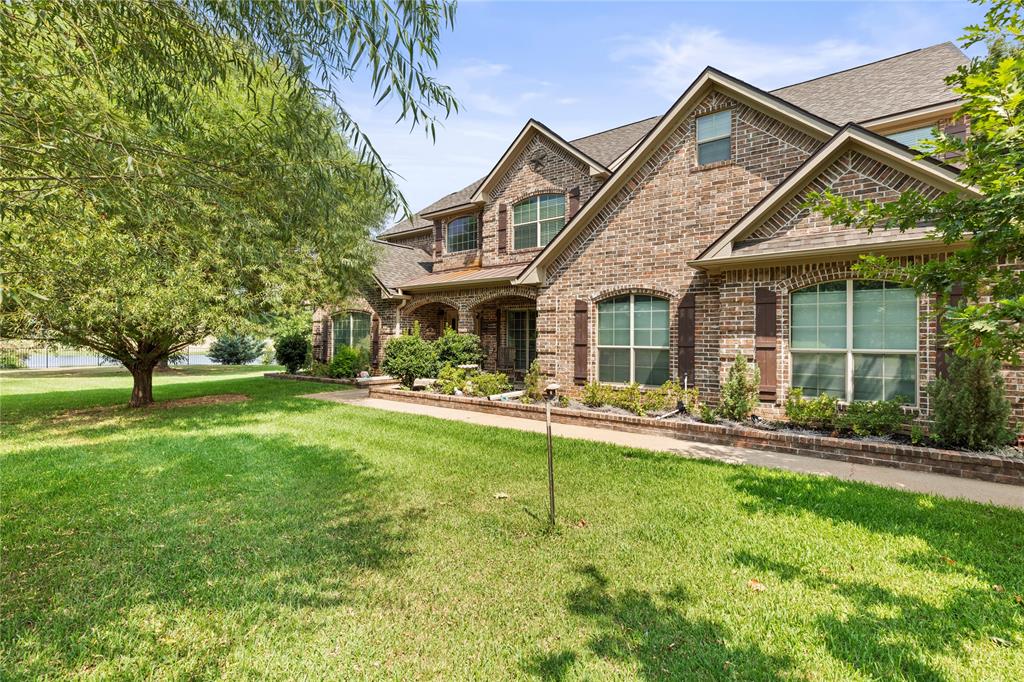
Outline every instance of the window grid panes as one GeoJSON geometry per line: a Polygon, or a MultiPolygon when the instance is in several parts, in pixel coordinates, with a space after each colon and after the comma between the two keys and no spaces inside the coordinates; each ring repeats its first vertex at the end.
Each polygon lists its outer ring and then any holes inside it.
{"type": "Polygon", "coordinates": [[[530,198],[513,206],[513,244],[515,249],[522,249],[542,247],[548,244],[565,225],[565,196],[560,194],[548,194],[530,198]]]}
{"type": "Polygon", "coordinates": [[[508,312],[507,333],[507,345],[515,350],[514,368],[518,370],[525,371],[536,356],[536,318],[537,314],[535,310],[512,310],[508,312]]]}
{"type": "Polygon", "coordinates": [[[347,312],[335,316],[333,320],[333,342],[335,353],[340,346],[347,346],[369,350],[370,342],[370,314],[361,312],[347,312]]]}
{"type": "Polygon", "coordinates": [[[844,400],[882,400],[902,396],[908,403],[917,404],[917,358],[918,338],[917,299],[913,290],[890,282],[851,280],[824,283],[793,292],[791,296],[791,331],[792,386],[802,388],[806,397],[826,393],[844,400]]]}
{"type": "Polygon", "coordinates": [[[697,153],[699,166],[731,158],[731,140],[732,118],[730,109],[697,118],[696,123],[697,153]]]}
{"type": "Polygon", "coordinates": [[[645,295],[626,295],[602,301],[598,305],[598,381],[616,383],[636,382],[647,385],[660,385],[669,379],[669,308],[667,300],[645,295]]]}
{"type": "Polygon", "coordinates": [[[478,229],[477,220],[475,216],[468,216],[454,219],[448,224],[447,233],[447,253],[453,253],[477,249],[478,229]]]}

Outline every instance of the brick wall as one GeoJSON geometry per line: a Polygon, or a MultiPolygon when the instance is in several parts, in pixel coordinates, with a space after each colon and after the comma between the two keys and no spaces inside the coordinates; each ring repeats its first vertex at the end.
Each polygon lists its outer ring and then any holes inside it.
{"type": "Polygon", "coordinates": [[[383,239],[391,243],[422,249],[429,254],[433,254],[433,234],[428,230],[420,233],[409,235],[404,235],[388,236],[383,239]]]}
{"type": "Polygon", "coordinates": [[[328,361],[333,354],[333,325],[329,322],[336,313],[347,311],[356,311],[370,313],[372,320],[376,320],[379,326],[379,349],[377,357],[370,359],[376,364],[382,359],[383,349],[387,339],[394,335],[398,320],[397,301],[383,298],[378,287],[365,287],[341,303],[317,307],[313,313],[313,349],[314,359],[326,358],[328,361]]]}
{"type": "Polygon", "coordinates": [[[596,378],[596,302],[618,292],[650,293],[668,298],[671,317],[670,369],[674,377],[677,372],[677,305],[681,296],[691,291],[696,297],[696,382],[703,394],[715,399],[719,384],[719,328],[726,322],[720,319],[718,300],[720,279],[696,270],[686,264],[820,147],[820,142],[768,116],[718,93],[712,93],[680,124],[663,146],[654,152],[638,176],[615,196],[563,252],[551,268],[538,300],[538,352],[544,371],[565,387],[573,384],[573,314],[576,298],[590,302],[589,375],[596,378]],[[732,159],[718,163],[696,166],[695,117],[726,109],[733,110],[732,159]]]}

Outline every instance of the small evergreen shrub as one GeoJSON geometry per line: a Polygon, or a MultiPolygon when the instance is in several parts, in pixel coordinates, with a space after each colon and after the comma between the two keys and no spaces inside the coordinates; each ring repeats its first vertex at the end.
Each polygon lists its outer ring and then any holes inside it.
{"type": "Polygon", "coordinates": [[[905,400],[899,396],[890,400],[874,401],[856,401],[848,405],[845,412],[838,420],[838,425],[858,436],[891,436],[900,430],[909,419],[902,409],[905,400]]]}
{"type": "Polygon", "coordinates": [[[480,339],[477,335],[469,333],[460,333],[450,327],[445,329],[441,336],[434,343],[437,359],[438,367],[474,364],[478,365],[482,363],[484,355],[480,339]]]}
{"type": "Polygon", "coordinates": [[[458,392],[464,392],[465,387],[468,377],[468,371],[454,366],[444,366],[438,372],[437,381],[434,385],[433,390],[438,393],[446,395],[454,395],[458,392]]]}
{"type": "Polygon", "coordinates": [[[328,368],[328,376],[335,378],[349,378],[356,377],[361,372],[369,368],[369,354],[366,349],[347,346],[338,346],[328,368]]]}
{"type": "Polygon", "coordinates": [[[811,399],[803,398],[802,389],[797,387],[790,390],[785,402],[785,413],[790,422],[795,426],[811,429],[830,430],[834,427],[839,416],[838,405],[838,399],[823,393],[811,399]]]}
{"type": "Polygon", "coordinates": [[[311,345],[305,332],[289,331],[274,339],[275,353],[278,364],[284,365],[288,373],[294,374],[309,362],[311,349],[311,345]]]}
{"type": "Polygon", "coordinates": [[[635,383],[630,383],[624,387],[612,390],[611,395],[612,400],[611,404],[616,407],[623,409],[639,416],[644,416],[646,412],[644,397],[639,384],[635,383]]]}
{"type": "Polygon", "coordinates": [[[928,387],[933,413],[932,436],[942,445],[979,450],[1013,443],[1014,435],[1010,425],[1011,405],[1005,394],[1003,378],[999,371],[999,361],[989,358],[966,358],[955,356],[950,360],[948,377],[935,379],[928,387]]]}
{"type": "Polygon", "coordinates": [[[248,364],[258,359],[263,351],[264,343],[257,339],[249,336],[237,334],[225,334],[218,337],[211,345],[208,352],[208,357],[215,362],[224,365],[243,365],[248,364]]]}
{"type": "Polygon", "coordinates": [[[755,364],[752,369],[744,355],[738,355],[730,367],[725,381],[722,386],[720,403],[717,412],[723,418],[735,421],[744,421],[750,416],[758,404],[758,395],[760,380],[760,372],[755,364]]]}
{"type": "Polygon", "coordinates": [[[704,423],[715,423],[717,420],[717,414],[716,410],[706,403],[699,403],[698,408],[699,420],[704,423]]]}
{"type": "Polygon", "coordinates": [[[308,373],[313,376],[330,377],[330,365],[314,359],[309,364],[308,373]]]}
{"type": "Polygon", "coordinates": [[[479,372],[472,375],[467,382],[465,392],[470,395],[484,397],[509,392],[512,387],[506,374],[498,372],[479,372]]]}
{"type": "Polygon", "coordinates": [[[585,405],[594,408],[608,404],[610,388],[595,381],[592,381],[585,384],[580,401],[585,405]]]}
{"type": "Polygon", "coordinates": [[[420,334],[420,328],[417,321],[410,333],[403,334],[389,339],[385,347],[384,358],[382,364],[383,371],[398,380],[407,387],[412,387],[415,378],[432,378],[437,376],[437,358],[435,346],[422,338],[420,334]]]}
{"type": "Polygon", "coordinates": [[[539,360],[535,359],[531,363],[527,372],[524,378],[524,398],[523,402],[536,402],[544,399],[544,389],[540,368],[539,360]]]}

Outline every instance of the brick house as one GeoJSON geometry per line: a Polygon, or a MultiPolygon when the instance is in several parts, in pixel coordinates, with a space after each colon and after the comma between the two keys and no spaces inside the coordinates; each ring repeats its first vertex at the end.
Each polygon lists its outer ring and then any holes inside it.
{"type": "MultiPolygon", "coordinates": [[[[760,366],[762,413],[778,411],[790,387],[801,386],[807,396],[825,391],[846,400],[904,396],[927,417],[927,386],[945,362],[931,301],[894,281],[862,281],[851,269],[861,253],[886,254],[909,260],[936,258],[957,247],[929,238],[927,226],[904,233],[858,231],[839,226],[801,206],[808,192],[828,188],[840,194],[894,199],[910,187],[929,194],[973,190],[959,182],[956,168],[936,159],[918,159],[910,147],[937,128],[965,134],[967,125],[953,119],[959,103],[943,79],[967,60],[953,44],[945,43],[768,92],[712,68],[706,69],[664,114],[571,141],[530,119],[493,168],[483,178],[435,202],[376,237],[380,257],[371,285],[352,300],[318,309],[314,317],[314,352],[327,360],[338,343],[368,345],[376,367],[387,339],[418,322],[425,337],[436,337],[446,325],[480,335],[487,354],[486,367],[521,373],[536,357],[545,375],[567,389],[591,381],[656,385],[672,377],[696,386],[713,403],[728,364],[741,353],[760,366]]],[[[1007,369],[1007,383],[1017,419],[1024,418],[1024,372],[1007,369]]]]}

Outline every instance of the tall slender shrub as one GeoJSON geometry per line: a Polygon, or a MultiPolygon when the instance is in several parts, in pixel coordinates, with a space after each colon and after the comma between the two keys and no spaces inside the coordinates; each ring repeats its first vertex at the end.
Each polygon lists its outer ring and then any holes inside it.
{"type": "Polygon", "coordinates": [[[975,449],[985,449],[1010,443],[1015,438],[1010,425],[1011,405],[1005,394],[1003,378],[999,371],[1000,365],[999,361],[989,357],[969,357],[954,356],[950,361],[947,377],[934,380],[928,387],[933,414],[932,437],[942,445],[975,449]]]}

